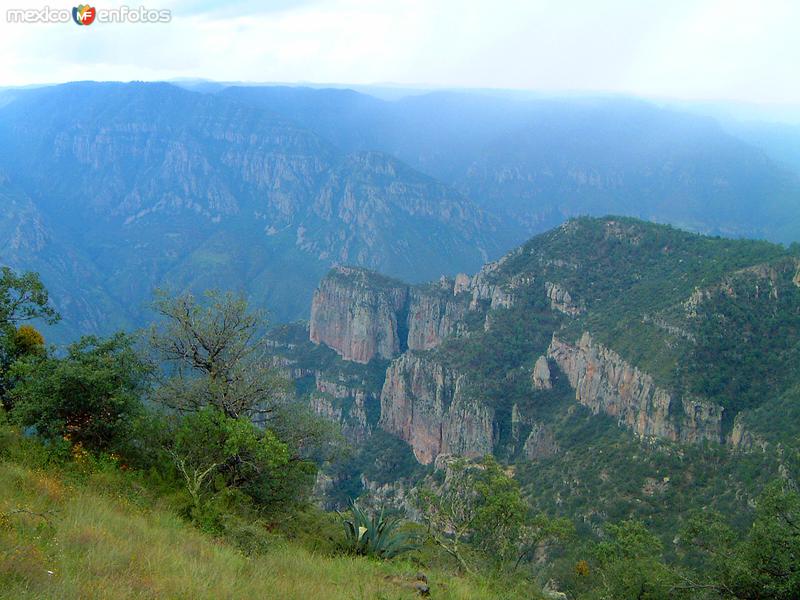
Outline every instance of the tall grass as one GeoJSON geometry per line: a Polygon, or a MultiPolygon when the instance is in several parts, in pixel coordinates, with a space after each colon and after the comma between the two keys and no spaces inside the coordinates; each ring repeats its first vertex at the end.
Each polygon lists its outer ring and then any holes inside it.
{"type": "MultiPolygon", "coordinates": [[[[143,599],[148,598],[193,599],[275,598],[280,599],[399,599],[416,597],[412,574],[419,568],[409,562],[382,562],[359,557],[319,555],[278,537],[266,552],[252,557],[187,525],[168,509],[131,500],[125,493],[115,493],[111,481],[70,482],[50,470],[34,469],[8,462],[0,462],[0,599],[143,599]]],[[[433,597],[454,599],[520,597],[513,592],[502,593],[486,582],[445,572],[428,572],[433,597]]]]}

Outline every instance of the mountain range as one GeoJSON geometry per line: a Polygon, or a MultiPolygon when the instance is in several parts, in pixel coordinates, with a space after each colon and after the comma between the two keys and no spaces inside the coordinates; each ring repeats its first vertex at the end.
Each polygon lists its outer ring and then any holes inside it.
{"type": "Polygon", "coordinates": [[[164,83],[82,83],[1,91],[0,100],[0,260],[16,268],[38,270],[53,294],[65,319],[50,335],[61,342],[88,330],[102,333],[140,325],[149,318],[147,305],[155,287],[199,290],[218,287],[243,291],[281,323],[306,316],[313,289],[332,265],[355,265],[415,283],[475,270],[527,239],[576,215],[622,214],[676,225],[699,232],[788,242],[800,239],[800,180],[789,164],[727,132],[712,119],[623,98],[526,99],[475,93],[438,92],[388,101],[350,90],[277,87],[210,86],[199,92],[164,83]]]}

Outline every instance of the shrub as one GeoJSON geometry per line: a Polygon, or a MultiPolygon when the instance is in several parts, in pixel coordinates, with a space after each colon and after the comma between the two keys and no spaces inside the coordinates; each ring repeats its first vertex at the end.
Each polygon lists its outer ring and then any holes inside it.
{"type": "Polygon", "coordinates": [[[232,418],[214,408],[209,407],[188,414],[179,419],[168,450],[192,500],[194,517],[198,518],[210,498],[225,493],[230,498],[236,497],[261,513],[273,515],[294,509],[306,499],[316,471],[315,464],[293,457],[288,446],[272,429],[258,427],[246,417],[232,418]]]}
{"type": "Polygon", "coordinates": [[[46,438],[64,438],[91,451],[105,451],[113,449],[128,438],[132,419],[143,410],[140,398],[146,383],[147,369],[133,350],[131,339],[122,333],[105,340],[94,337],[86,337],[69,347],[66,358],[30,356],[14,364],[12,371],[18,382],[11,392],[13,420],[25,427],[34,427],[37,433],[46,438]]]}

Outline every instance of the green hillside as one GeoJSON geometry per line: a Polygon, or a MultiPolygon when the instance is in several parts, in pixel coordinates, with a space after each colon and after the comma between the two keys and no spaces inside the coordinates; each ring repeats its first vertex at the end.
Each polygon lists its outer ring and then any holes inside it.
{"type": "MultiPolygon", "coordinates": [[[[265,598],[306,600],[310,598],[343,599],[399,599],[419,597],[414,588],[420,565],[407,560],[387,562],[338,555],[304,546],[301,540],[291,541],[277,534],[263,534],[265,550],[256,554],[247,554],[233,544],[198,531],[170,510],[168,503],[145,490],[137,480],[118,471],[81,468],[32,468],[5,458],[0,463],[0,599],[130,599],[167,598],[182,599],[265,598]]],[[[514,592],[503,590],[482,581],[441,570],[425,569],[434,597],[451,599],[514,598],[514,592]]]]}
{"type": "MultiPolygon", "coordinates": [[[[798,403],[800,343],[800,257],[799,250],[765,242],[706,237],[671,227],[618,217],[576,219],[534,238],[482,272],[477,286],[495,286],[514,299],[510,307],[491,307],[488,294],[466,313],[461,334],[445,338],[433,350],[407,352],[435,372],[463,375],[460,391],[477,407],[488,407],[493,417],[491,439],[494,455],[510,467],[535,510],[579,520],[579,530],[587,536],[604,535],[606,525],[624,518],[642,519],[662,540],[671,556],[679,554],[679,534],[693,510],[718,510],[743,529],[753,520],[753,500],[776,477],[796,483],[800,474],[798,403]],[[667,414],[660,415],[654,406],[645,406],[637,419],[659,419],[660,428],[693,438],[692,443],[653,434],[639,435],[619,417],[578,403],[568,376],[550,358],[551,389],[533,389],[531,378],[535,361],[546,354],[554,336],[573,345],[585,334],[619,358],[609,375],[635,377],[628,385],[634,391],[656,386],[672,398],[667,414]],[[687,431],[680,403],[684,400],[721,415],[718,431],[698,422],[696,431],[687,431]],[[558,449],[553,454],[527,455],[522,443],[533,430],[546,431],[558,449]],[[552,283],[569,293],[569,306],[554,307],[545,292],[552,283]]],[[[337,382],[380,398],[385,362],[374,360],[366,367],[340,360],[319,361],[318,357],[331,350],[302,341],[302,329],[298,325],[293,336],[274,334],[284,344],[293,339],[292,348],[281,350],[294,365],[322,371],[318,379],[337,382]]],[[[374,448],[388,445],[377,435],[365,442],[358,459],[344,466],[380,484],[392,482],[402,489],[414,486],[431,471],[431,466],[397,468],[399,463],[375,455],[374,448]]],[[[457,305],[466,301],[438,284],[411,288],[457,305]]],[[[340,473],[341,483],[351,494],[368,493],[354,476],[340,473]]],[[[446,397],[440,409],[414,405],[414,412],[445,410],[454,401],[452,391],[436,389],[446,397]]],[[[329,401],[343,411],[342,422],[349,423],[352,399],[329,401]]],[[[398,440],[395,455],[415,464],[408,445],[398,440]]],[[[419,371],[402,374],[421,389],[419,371]]],[[[309,382],[303,389],[313,398],[324,397],[309,382]]],[[[380,413],[369,422],[383,436],[380,413]]],[[[346,285],[340,274],[333,273],[329,279],[346,285]]],[[[464,419],[467,433],[475,421],[464,419]]],[[[391,401],[412,402],[408,395],[391,401]]]]}

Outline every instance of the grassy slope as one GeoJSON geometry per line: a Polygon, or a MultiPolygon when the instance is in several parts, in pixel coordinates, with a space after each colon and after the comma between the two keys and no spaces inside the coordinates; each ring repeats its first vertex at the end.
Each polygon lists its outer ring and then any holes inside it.
{"type": "MultiPolygon", "coordinates": [[[[119,488],[120,478],[106,474],[90,476],[84,483],[73,483],[50,471],[34,470],[9,462],[0,462],[0,598],[84,598],[191,598],[370,599],[374,598],[397,599],[417,597],[412,588],[416,567],[409,562],[397,561],[385,563],[361,558],[316,555],[294,543],[276,537],[275,546],[266,553],[249,558],[234,548],[193,529],[168,510],[132,498],[119,488]]],[[[503,594],[485,583],[428,570],[433,595],[438,598],[503,598],[503,594]]]]}

